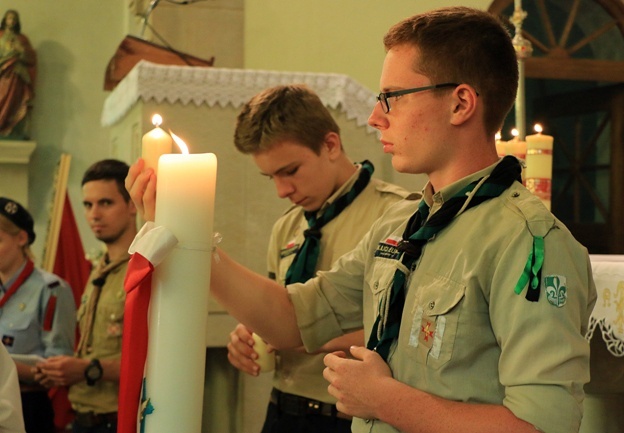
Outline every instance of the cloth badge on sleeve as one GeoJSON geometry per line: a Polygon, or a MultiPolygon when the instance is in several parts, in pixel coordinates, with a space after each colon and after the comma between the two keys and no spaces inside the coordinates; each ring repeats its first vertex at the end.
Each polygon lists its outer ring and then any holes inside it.
{"type": "Polygon", "coordinates": [[[398,245],[402,238],[396,236],[392,236],[383,241],[378,244],[374,255],[377,257],[398,260],[401,254],[398,249],[398,245]]]}
{"type": "Polygon", "coordinates": [[[566,304],[567,298],[567,294],[566,277],[558,275],[549,275],[544,278],[544,282],[545,290],[548,302],[553,305],[557,307],[562,307],[566,304]]]}
{"type": "Polygon", "coordinates": [[[296,253],[301,245],[297,244],[294,240],[290,240],[284,247],[280,249],[280,256],[282,259],[286,257],[296,253]]]}

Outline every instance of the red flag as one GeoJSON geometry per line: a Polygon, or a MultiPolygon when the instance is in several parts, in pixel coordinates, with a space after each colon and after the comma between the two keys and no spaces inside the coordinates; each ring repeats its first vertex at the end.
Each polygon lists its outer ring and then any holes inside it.
{"type": "Polygon", "coordinates": [[[91,270],[91,264],[85,257],[85,253],[67,192],[66,191],[58,242],[53,272],[68,282],[72,289],[77,306],[79,306],[82,294],[91,270]]]}
{"type": "MultiPolygon", "coordinates": [[[[65,196],[58,241],[54,264],[53,273],[67,281],[71,287],[77,307],[79,306],[82,294],[91,270],[91,263],[86,259],[83,246],[67,192],[65,192],[65,196]]],[[[68,399],[68,387],[58,387],[50,389],[49,394],[55,413],[54,422],[57,432],[66,432],[66,426],[72,422],[74,417],[71,405],[68,399]]]]}

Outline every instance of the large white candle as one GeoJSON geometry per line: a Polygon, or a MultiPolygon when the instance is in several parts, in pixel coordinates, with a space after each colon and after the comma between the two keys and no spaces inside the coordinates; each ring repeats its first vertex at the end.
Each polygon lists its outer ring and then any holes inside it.
{"type": "Polygon", "coordinates": [[[549,210],[551,207],[551,197],[552,163],[553,139],[552,136],[541,133],[542,129],[540,125],[535,125],[536,134],[526,136],[527,145],[526,166],[525,176],[526,180],[525,182],[527,189],[539,197],[549,210]]]}
{"type": "Polygon", "coordinates": [[[175,235],[179,242],[175,250],[154,270],[149,322],[149,342],[146,365],[145,383],[146,395],[153,410],[149,415],[145,415],[145,433],[181,432],[197,433],[201,431],[204,385],[206,326],[207,320],[215,193],[217,162],[214,154],[164,154],[160,159],[158,168],[155,225],[166,227],[175,235]]]}
{"type": "Polygon", "coordinates": [[[173,140],[169,134],[159,127],[162,122],[162,118],[159,114],[155,114],[152,118],[152,123],[156,127],[142,137],[142,157],[145,162],[145,169],[151,168],[156,172],[158,168],[158,162],[161,155],[172,153],[173,140]]]}

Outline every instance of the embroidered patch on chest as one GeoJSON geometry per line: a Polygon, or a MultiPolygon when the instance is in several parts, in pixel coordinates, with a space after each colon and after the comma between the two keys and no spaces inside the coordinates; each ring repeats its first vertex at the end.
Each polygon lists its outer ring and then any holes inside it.
{"type": "Polygon", "coordinates": [[[446,316],[438,316],[432,317],[424,315],[422,307],[418,307],[413,317],[409,340],[409,345],[416,348],[421,345],[429,350],[428,356],[438,359],[440,354],[446,322],[446,316]]]}
{"type": "Polygon", "coordinates": [[[562,307],[566,304],[567,300],[567,294],[566,277],[558,275],[551,275],[544,277],[544,283],[546,296],[549,303],[557,307],[562,307]]]}
{"type": "Polygon", "coordinates": [[[291,240],[284,246],[280,249],[280,258],[284,258],[290,256],[288,255],[296,254],[299,248],[299,244],[298,244],[293,240],[291,240]]]}
{"type": "Polygon", "coordinates": [[[397,260],[400,256],[400,253],[398,249],[398,245],[401,239],[400,237],[388,237],[387,239],[378,243],[374,256],[384,258],[397,260]]]}

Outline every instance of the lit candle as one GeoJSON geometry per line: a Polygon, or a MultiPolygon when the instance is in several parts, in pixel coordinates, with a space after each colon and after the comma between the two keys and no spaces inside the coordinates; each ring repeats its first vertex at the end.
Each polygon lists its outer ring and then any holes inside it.
{"type": "Polygon", "coordinates": [[[507,155],[511,155],[515,156],[520,159],[525,160],[526,156],[527,143],[524,141],[519,139],[519,134],[518,130],[514,128],[512,131],[512,135],[515,137],[511,140],[506,142],[505,149],[507,155]]]}
{"type": "Polygon", "coordinates": [[[525,167],[524,169],[526,155],[527,143],[524,141],[519,139],[519,132],[516,128],[512,129],[512,135],[515,137],[511,140],[506,142],[505,147],[507,155],[512,155],[521,160],[521,163],[523,167],[521,176],[524,184],[525,174],[525,167]]]}
{"type": "Polygon", "coordinates": [[[161,155],[172,153],[172,146],[173,142],[171,136],[159,127],[162,123],[162,118],[159,114],[155,114],[152,118],[152,123],[155,127],[142,137],[142,157],[145,162],[145,169],[150,168],[157,172],[159,158],[161,155]]]}
{"type": "Polygon", "coordinates": [[[496,133],[495,138],[495,143],[497,154],[501,158],[505,156],[506,154],[506,142],[501,139],[502,137],[500,131],[496,133]]]}
{"type": "Polygon", "coordinates": [[[551,205],[552,158],[553,144],[553,137],[542,133],[542,125],[536,124],[534,128],[537,133],[526,137],[527,145],[526,165],[525,182],[527,189],[539,197],[550,211],[551,205]]]}
{"type": "Polygon", "coordinates": [[[268,345],[260,336],[253,332],[252,336],[254,341],[254,349],[258,355],[258,357],[255,361],[260,367],[260,372],[272,372],[275,368],[275,351],[268,352],[268,345]]]}
{"type": "MultiPolygon", "coordinates": [[[[206,334],[211,257],[213,240],[213,225],[217,162],[214,154],[162,154],[158,166],[155,225],[167,227],[179,241],[177,245],[162,263],[155,268],[152,283],[149,324],[149,340],[145,373],[145,391],[153,411],[144,417],[145,433],[180,432],[201,432],[204,387],[206,334]]],[[[177,137],[172,134],[177,143],[177,137]]]]}

